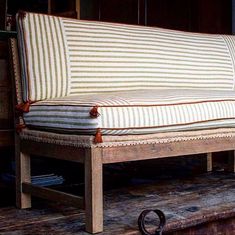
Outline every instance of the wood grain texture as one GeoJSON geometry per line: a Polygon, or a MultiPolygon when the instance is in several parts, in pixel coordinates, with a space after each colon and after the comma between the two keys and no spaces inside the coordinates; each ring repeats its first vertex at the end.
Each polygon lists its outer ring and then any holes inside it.
{"type": "Polygon", "coordinates": [[[225,137],[227,138],[215,138],[211,139],[183,141],[177,142],[157,144],[152,144],[140,145],[117,147],[103,148],[103,163],[113,163],[131,161],[150,159],[163,158],[178,156],[187,155],[198,154],[202,153],[215,152],[231,150],[235,149],[235,138],[225,137]]]}
{"type": "MultiPolygon", "coordinates": [[[[178,235],[193,234],[214,235],[215,228],[218,234],[227,234],[231,235],[235,233],[235,181],[234,174],[227,174],[219,172],[203,174],[199,176],[174,178],[159,178],[154,182],[150,184],[134,185],[128,187],[105,191],[104,194],[104,232],[100,233],[102,235],[118,234],[127,235],[141,235],[138,231],[137,220],[140,213],[143,209],[152,209],[157,208],[162,210],[165,214],[167,218],[167,223],[163,234],[178,235]]],[[[13,207],[0,208],[0,234],[19,234],[30,235],[34,234],[41,235],[49,234],[64,235],[89,235],[85,231],[85,215],[83,211],[72,207],[62,206],[56,203],[50,203],[42,201],[36,203],[33,209],[27,210],[18,210],[13,207]]],[[[149,220],[150,227],[156,222],[149,220]]]]}
{"type": "Polygon", "coordinates": [[[84,208],[84,202],[82,197],[77,196],[59,191],[44,187],[42,187],[34,185],[27,183],[22,183],[22,189],[23,193],[30,194],[36,197],[39,197],[44,199],[51,200],[55,202],[62,203],[66,205],[70,205],[79,208],[84,208]]]}
{"type": "Polygon", "coordinates": [[[233,235],[235,232],[235,219],[233,218],[229,218],[231,219],[225,219],[217,221],[209,222],[202,225],[195,226],[191,228],[184,229],[180,231],[173,232],[167,233],[162,234],[165,235],[216,235],[233,235]]]}
{"type": "Polygon", "coordinates": [[[47,12],[48,14],[52,14],[52,4],[53,6],[52,0],[47,0],[47,12]]]}
{"type": "Polygon", "coordinates": [[[21,151],[25,152],[25,153],[44,157],[48,157],[53,158],[70,161],[79,162],[84,162],[85,150],[85,149],[67,146],[63,146],[59,145],[51,144],[37,142],[25,140],[22,140],[20,144],[21,151]]]}
{"type": "Polygon", "coordinates": [[[0,29],[2,30],[6,30],[7,18],[6,20],[7,12],[7,0],[0,0],[0,6],[1,4],[0,13],[0,29]]]}
{"type": "Polygon", "coordinates": [[[228,170],[231,172],[235,173],[235,151],[231,151],[229,155],[228,164],[228,170]]]}
{"type": "Polygon", "coordinates": [[[77,19],[80,19],[80,11],[81,9],[80,4],[80,0],[76,0],[76,7],[77,19]]]}
{"type": "Polygon", "coordinates": [[[0,43],[0,59],[5,59],[3,60],[7,59],[8,55],[8,50],[7,43],[6,42],[1,40],[0,43]]]}
{"type": "MultiPolygon", "coordinates": [[[[9,62],[8,64],[9,54],[8,45],[5,39],[4,41],[0,41],[0,147],[6,147],[13,146],[14,144],[13,127],[14,129],[13,122],[12,100],[12,95],[11,82],[9,74],[9,62]]],[[[0,18],[3,17],[2,15],[0,18]]]]}
{"type": "Polygon", "coordinates": [[[17,207],[23,209],[32,207],[31,206],[31,195],[27,193],[24,193],[22,189],[22,183],[25,182],[30,183],[31,181],[31,173],[30,160],[30,156],[27,154],[21,152],[17,155],[15,161],[16,159],[16,205],[17,207]]]}
{"type": "Polygon", "coordinates": [[[85,162],[85,203],[86,225],[86,231],[93,233],[97,233],[103,231],[103,175],[102,166],[103,168],[102,161],[102,149],[97,148],[93,149],[86,149],[85,162]]]}
{"type": "Polygon", "coordinates": [[[207,163],[206,161],[207,172],[211,172],[213,167],[212,154],[213,153],[207,153],[207,163]]]}
{"type": "Polygon", "coordinates": [[[7,147],[14,146],[14,130],[8,129],[10,130],[0,130],[0,147],[7,147]]]}

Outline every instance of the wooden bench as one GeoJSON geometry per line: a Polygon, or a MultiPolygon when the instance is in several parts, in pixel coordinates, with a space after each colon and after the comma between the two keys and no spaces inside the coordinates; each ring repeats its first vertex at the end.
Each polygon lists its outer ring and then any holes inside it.
{"type": "MultiPolygon", "coordinates": [[[[165,158],[202,153],[207,153],[208,171],[212,171],[212,152],[235,150],[235,113],[234,70],[235,52],[233,46],[235,42],[235,36],[197,34],[157,28],[77,20],[24,12],[20,12],[17,17],[18,42],[11,40],[11,47],[16,94],[16,122],[18,150],[16,155],[17,177],[17,207],[22,208],[30,208],[32,195],[84,208],[86,216],[86,232],[97,233],[103,231],[103,202],[102,169],[105,164],[150,159],[165,158]],[[30,157],[34,155],[83,163],[85,170],[85,194],[83,198],[30,184],[30,157]]],[[[234,155],[231,155],[229,165],[231,171],[235,171],[234,155]]]]}

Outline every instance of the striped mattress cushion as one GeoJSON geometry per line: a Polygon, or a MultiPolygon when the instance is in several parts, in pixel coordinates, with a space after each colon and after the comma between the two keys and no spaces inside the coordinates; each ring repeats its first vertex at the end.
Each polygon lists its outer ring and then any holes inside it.
{"type": "Polygon", "coordinates": [[[131,91],[145,89],[179,89],[234,90],[235,36],[214,35],[184,32],[150,27],[116,24],[100,22],[92,22],[31,13],[26,13],[24,17],[18,15],[17,19],[22,62],[24,100],[36,101],[72,95],[102,93],[114,91],[131,91]]]}
{"type": "Polygon", "coordinates": [[[87,134],[95,134],[98,128],[103,134],[110,135],[143,134],[173,131],[190,130],[225,127],[235,127],[235,91],[216,91],[168,89],[170,90],[146,90],[101,94],[97,94],[93,96],[87,95],[69,96],[62,98],[53,99],[48,101],[40,101],[35,103],[30,107],[30,111],[23,116],[28,127],[61,132],[67,132],[87,134]]]}

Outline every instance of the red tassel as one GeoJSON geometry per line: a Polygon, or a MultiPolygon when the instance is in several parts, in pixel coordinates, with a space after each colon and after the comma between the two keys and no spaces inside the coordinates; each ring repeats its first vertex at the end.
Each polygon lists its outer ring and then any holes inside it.
{"type": "Polygon", "coordinates": [[[16,125],[16,132],[19,133],[25,128],[26,128],[26,125],[24,124],[20,124],[16,125]]]}
{"type": "Polygon", "coordinates": [[[27,102],[16,105],[16,110],[22,113],[26,113],[29,112],[31,102],[29,101],[27,101],[27,102]]]}
{"type": "Polygon", "coordinates": [[[23,112],[27,113],[28,112],[29,112],[31,102],[30,104],[30,101],[27,101],[23,106],[22,108],[23,112]]]}
{"type": "Polygon", "coordinates": [[[101,115],[99,113],[98,110],[98,106],[94,106],[90,111],[90,117],[92,118],[96,118],[101,115]]]}
{"type": "Polygon", "coordinates": [[[102,135],[101,130],[102,129],[98,128],[95,136],[94,142],[95,144],[102,143],[103,143],[102,135]]]}

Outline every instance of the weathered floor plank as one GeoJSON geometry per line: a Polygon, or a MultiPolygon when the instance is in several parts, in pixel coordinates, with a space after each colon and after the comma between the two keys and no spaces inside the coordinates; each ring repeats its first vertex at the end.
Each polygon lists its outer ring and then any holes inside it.
{"type": "MultiPolygon", "coordinates": [[[[165,228],[165,234],[175,231],[182,231],[174,234],[183,234],[182,229],[188,228],[199,225],[210,222],[215,223],[214,221],[223,221],[219,226],[225,225],[229,228],[230,234],[235,234],[235,175],[222,173],[210,173],[195,177],[180,179],[166,179],[156,180],[154,183],[146,185],[139,185],[105,192],[104,213],[105,218],[103,235],[117,234],[130,235],[139,235],[137,227],[137,218],[141,211],[145,209],[161,209],[166,214],[167,220],[167,224],[165,228]]],[[[33,234],[40,235],[45,234],[68,235],[72,234],[87,235],[84,231],[84,223],[85,219],[84,212],[70,207],[65,207],[55,204],[42,202],[32,207],[35,209],[19,210],[12,207],[0,208],[0,234],[5,235],[9,234],[16,235],[23,235],[33,234]]],[[[187,234],[197,234],[192,232],[187,234]]],[[[217,229],[215,224],[213,227],[217,229]]]]}

